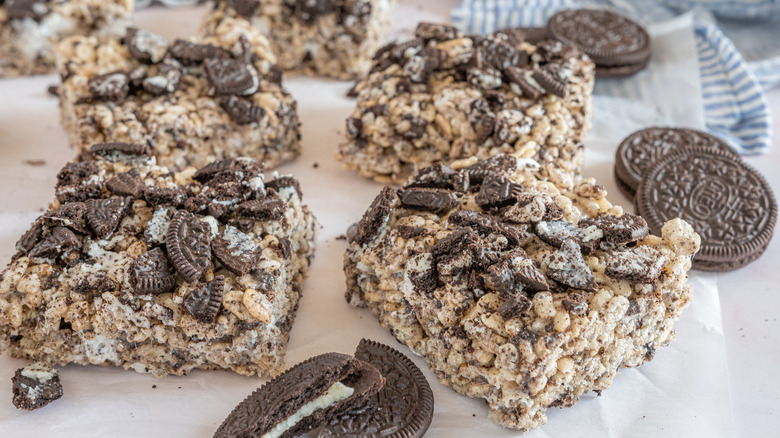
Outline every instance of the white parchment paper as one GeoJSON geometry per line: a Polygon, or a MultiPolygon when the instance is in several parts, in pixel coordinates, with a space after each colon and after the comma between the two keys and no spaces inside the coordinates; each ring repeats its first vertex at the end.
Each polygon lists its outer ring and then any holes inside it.
{"type": "MultiPolygon", "coordinates": [[[[694,300],[676,327],[676,338],[669,347],[658,350],[654,360],[639,368],[622,370],[611,388],[600,395],[587,394],[572,408],[550,410],[548,424],[526,435],[530,437],[725,436],[733,435],[720,309],[714,276],[693,271],[694,300]]],[[[347,243],[336,238],[361,216],[381,187],[340,169],[333,157],[353,102],[343,96],[351,84],[319,79],[295,78],[286,83],[298,101],[302,123],[304,155],[295,163],[280,170],[297,175],[301,182],[305,200],[321,223],[318,247],[293,329],[287,357],[288,366],[325,351],[352,352],[361,338],[366,337],[395,346],[411,356],[410,351],[396,342],[368,311],[350,307],[343,299],[345,284],[341,260],[347,243]]],[[[0,437],[209,437],[234,406],[266,380],[217,371],[194,372],[185,377],[158,378],[120,369],[71,365],[60,369],[65,394],[63,399],[32,413],[17,411],[11,404],[11,377],[16,369],[28,363],[0,355],[0,437]]],[[[609,188],[609,199],[630,209],[631,203],[619,193],[612,175],[615,148],[622,137],[641,127],[659,124],[703,126],[696,60],[690,19],[686,17],[654,28],[654,58],[648,70],[627,81],[600,81],[594,103],[593,129],[587,138],[585,173],[609,188]]],[[[52,199],[56,172],[72,155],[58,121],[56,99],[46,96],[45,88],[57,80],[53,76],[28,79],[0,80],[0,260],[4,264],[11,258],[14,242],[52,199]],[[23,161],[42,158],[46,164],[32,167],[23,161]]],[[[439,384],[420,358],[412,357],[430,381],[436,398],[435,414],[427,437],[439,438],[524,436],[491,424],[483,401],[466,398],[439,384]]],[[[139,24],[170,37],[194,32],[204,8],[171,11],[151,10],[138,14],[139,24]]],[[[447,18],[424,1],[402,1],[397,16],[397,31],[409,32],[421,16],[426,20],[447,18]]]]}

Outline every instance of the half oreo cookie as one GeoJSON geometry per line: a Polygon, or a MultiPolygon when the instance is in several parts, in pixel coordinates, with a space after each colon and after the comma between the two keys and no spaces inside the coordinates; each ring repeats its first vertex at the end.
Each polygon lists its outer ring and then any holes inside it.
{"type": "Polygon", "coordinates": [[[392,347],[363,338],[357,348],[355,356],[359,359],[374,365],[386,379],[385,386],[369,398],[366,404],[352,409],[343,414],[333,418],[323,429],[318,436],[324,438],[418,438],[423,437],[431,422],[433,413],[434,403],[433,393],[426,379],[418,367],[405,355],[392,347]]]}
{"type": "Polygon", "coordinates": [[[361,406],[384,385],[384,378],[374,366],[351,356],[337,353],[327,353],[307,360],[295,366],[258,389],[250,395],[233,410],[216,431],[214,438],[291,438],[321,426],[335,416],[353,407],[361,406]]]}
{"type": "Polygon", "coordinates": [[[737,269],[757,259],[766,248],[773,234],[778,212],[776,202],[770,186],[760,173],[729,152],[704,146],[698,146],[681,150],[663,157],[647,170],[637,191],[636,202],[639,214],[644,217],[653,233],[661,236],[661,228],[666,221],[678,217],[688,222],[701,237],[701,249],[692,262],[693,268],[708,271],[727,271],[737,269]]]}

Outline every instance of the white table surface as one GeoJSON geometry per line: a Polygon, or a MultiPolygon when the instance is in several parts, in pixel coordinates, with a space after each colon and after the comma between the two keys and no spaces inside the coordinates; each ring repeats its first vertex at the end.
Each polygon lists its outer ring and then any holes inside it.
{"type": "MultiPolygon", "coordinates": [[[[776,436],[780,417],[780,365],[780,322],[777,317],[780,312],[780,273],[776,267],[780,262],[780,237],[771,242],[763,256],[751,264],[737,271],[717,275],[727,353],[729,381],[736,437],[776,436]]],[[[62,149],[44,158],[33,149],[0,147],[0,163],[19,163],[27,159],[45,159],[48,163],[42,167],[20,165],[14,167],[13,175],[0,175],[4,182],[14,179],[7,177],[13,176],[30,183],[0,186],[0,213],[18,215],[20,233],[34,217],[34,212],[14,210],[14,204],[34,202],[43,207],[50,201],[57,168],[70,157],[64,145],[62,149]],[[43,186],[49,190],[38,190],[43,186]]],[[[763,173],[776,193],[780,195],[780,141],[776,135],[770,153],[753,157],[746,157],[746,161],[763,173]]],[[[443,0],[429,1],[417,0],[419,15],[427,19],[448,19],[448,12],[457,4],[458,0],[443,0]]],[[[6,112],[6,118],[0,122],[0,145],[23,144],[29,140],[17,130],[3,130],[1,125],[30,124],[30,114],[20,114],[17,121],[6,112]]],[[[773,124],[777,126],[780,121],[780,89],[769,92],[769,97],[773,112],[773,124]]],[[[50,113],[40,119],[37,128],[44,131],[61,131],[56,119],[50,113]]],[[[10,83],[28,86],[32,80],[44,86],[55,81],[53,77],[29,79],[17,79],[10,83]]],[[[6,108],[14,103],[5,99],[0,86],[0,106],[6,108]]],[[[409,21],[408,27],[412,28],[417,23],[409,21]]],[[[147,21],[154,21],[147,15],[147,21]]],[[[64,133],[59,136],[65,140],[64,133]]]]}

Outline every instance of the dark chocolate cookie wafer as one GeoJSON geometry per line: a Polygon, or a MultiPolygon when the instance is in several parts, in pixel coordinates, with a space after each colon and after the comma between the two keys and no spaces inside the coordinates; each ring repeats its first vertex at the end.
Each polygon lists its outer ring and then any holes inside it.
{"type": "Polygon", "coordinates": [[[596,66],[596,76],[599,78],[625,78],[636,74],[647,66],[649,62],[649,58],[643,62],[635,64],[620,65],[614,66],[596,66]]]}
{"type": "Polygon", "coordinates": [[[295,366],[255,391],[236,407],[224,421],[215,433],[214,438],[241,438],[260,437],[266,435],[281,438],[290,438],[301,434],[320,426],[336,415],[353,407],[362,405],[384,385],[384,379],[374,366],[351,356],[337,353],[327,353],[307,360],[295,366]]]}
{"type": "Polygon", "coordinates": [[[588,54],[593,60],[597,67],[602,69],[602,73],[610,73],[614,75],[628,75],[633,68],[637,71],[647,64],[651,53],[651,39],[646,30],[639,24],[623,16],[606,10],[583,9],[561,11],[552,16],[548,22],[547,29],[551,36],[588,54]]]}
{"type": "Polygon", "coordinates": [[[319,434],[319,438],[372,438],[376,437],[389,438],[418,438],[424,435],[432,420],[434,400],[432,391],[426,379],[418,367],[405,355],[392,347],[363,338],[356,350],[355,357],[372,364],[382,373],[386,380],[385,386],[368,400],[365,406],[358,407],[332,419],[319,434]]]}
{"type": "Polygon", "coordinates": [[[644,172],[658,160],[668,154],[684,148],[703,146],[712,147],[729,154],[736,160],[740,159],[737,153],[727,144],[716,136],[700,131],[685,128],[663,127],[650,127],[633,133],[624,139],[619,146],[616,153],[615,175],[619,187],[627,197],[633,199],[636,190],[642,180],[644,172]]]}
{"type": "Polygon", "coordinates": [[[690,223],[702,239],[701,249],[693,260],[693,268],[710,271],[724,271],[737,269],[756,259],[766,248],[772,236],[777,217],[777,205],[770,186],[757,171],[739,159],[735,159],[732,153],[706,146],[699,146],[681,150],[663,157],[647,170],[637,192],[636,204],[640,215],[645,218],[654,234],[660,235],[663,224],[668,220],[679,217],[690,223]]]}

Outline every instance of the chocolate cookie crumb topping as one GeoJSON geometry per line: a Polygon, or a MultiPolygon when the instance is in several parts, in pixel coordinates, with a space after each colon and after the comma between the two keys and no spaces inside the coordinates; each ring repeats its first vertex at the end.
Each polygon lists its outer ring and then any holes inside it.
{"type": "Polygon", "coordinates": [[[131,268],[131,283],[136,294],[144,295],[147,294],[158,294],[168,292],[174,289],[176,285],[176,281],[169,265],[168,260],[161,248],[157,247],[143,254],[136,259],[131,268]]]}
{"type": "Polygon", "coordinates": [[[225,291],[225,287],[224,276],[217,276],[211,281],[201,285],[197,288],[191,291],[183,300],[183,307],[186,312],[199,321],[205,323],[213,323],[220,308],[222,303],[222,298],[225,291]]]}
{"type": "Polygon", "coordinates": [[[195,282],[201,277],[210,264],[211,254],[210,246],[211,238],[211,231],[208,225],[193,214],[179,209],[171,220],[165,239],[168,254],[174,267],[186,282],[195,282]]]}

